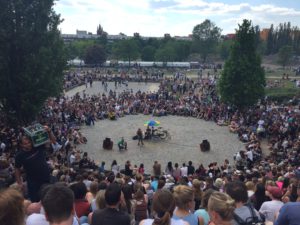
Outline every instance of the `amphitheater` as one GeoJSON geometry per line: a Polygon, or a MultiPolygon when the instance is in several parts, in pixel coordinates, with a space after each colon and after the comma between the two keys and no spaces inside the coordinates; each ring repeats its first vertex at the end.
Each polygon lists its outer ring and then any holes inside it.
{"type": "MultiPolygon", "coordinates": [[[[106,162],[106,167],[109,168],[112,160],[116,159],[122,170],[126,161],[130,160],[132,164],[138,166],[142,162],[145,166],[145,172],[150,173],[154,161],[156,160],[161,163],[163,170],[169,160],[180,165],[185,162],[186,163],[191,160],[195,166],[202,164],[206,166],[211,162],[217,162],[221,165],[226,157],[233,164],[233,155],[238,151],[244,148],[243,144],[239,141],[236,135],[229,132],[227,127],[221,127],[210,121],[206,121],[194,118],[173,116],[158,117],[154,117],[142,115],[131,115],[119,119],[115,121],[105,120],[100,120],[96,122],[94,126],[84,126],[80,129],[87,138],[89,143],[76,147],[84,151],[88,152],[89,156],[97,163],[106,162]],[[136,140],[131,140],[139,127],[145,130],[144,122],[150,119],[160,120],[162,127],[170,133],[172,139],[156,141],[145,141],[144,147],[139,147],[136,140]],[[102,149],[102,142],[107,137],[111,138],[114,143],[114,146],[112,151],[102,149]],[[203,139],[209,140],[211,147],[211,151],[204,153],[200,151],[199,146],[203,139]],[[123,136],[128,144],[128,150],[119,152],[117,142],[123,136]]],[[[143,83],[129,83],[128,87],[121,87],[115,88],[113,83],[109,83],[108,90],[112,89],[113,91],[120,92],[126,89],[133,90],[133,92],[140,90],[145,92],[150,91],[152,92],[158,90],[158,83],[148,83],[147,85],[143,83]]],[[[79,86],[65,94],[70,97],[77,93],[83,94],[84,91],[87,95],[103,93],[104,90],[100,82],[94,82],[92,87],[79,86]]]]}

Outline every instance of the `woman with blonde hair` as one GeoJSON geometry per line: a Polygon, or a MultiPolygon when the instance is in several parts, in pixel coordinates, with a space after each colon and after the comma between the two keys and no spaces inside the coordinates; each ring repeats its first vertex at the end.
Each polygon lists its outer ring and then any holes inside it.
{"type": "Polygon", "coordinates": [[[174,220],[172,217],[173,212],[175,208],[175,201],[173,196],[171,192],[167,189],[162,189],[157,191],[153,197],[153,199],[152,210],[154,215],[154,219],[146,219],[141,221],[139,225],[187,225],[189,224],[182,220],[174,220]]]}
{"type": "Polygon", "coordinates": [[[211,195],[208,202],[208,209],[212,225],[231,225],[232,223],[234,213],[235,205],[235,201],[228,195],[224,193],[219,192],[215,192],[211,194],[211,195]]]}
{"type": "Polygon", "coordinates": [[[24,203],[24,199],[21,193],[18,191],[14,189],[9,188],[0,192],[0,224],[3,225],[24,225],[25,223],[25,214],[24,203]]]}
{"type": "Polygon", "coordinates": [[[176,220],[181,219],[187,222],[191,225],[197,225],[201,222],[200,221],[197,216],[192,213],[194,210],[195,205],[194,200],[194,196],[195,196],[193,188],[185,185],[179,185],[174,188],[174,190],[173,194],[175,200],[176,208],[174,211],[173,217],[172,218],[176,220]]]}

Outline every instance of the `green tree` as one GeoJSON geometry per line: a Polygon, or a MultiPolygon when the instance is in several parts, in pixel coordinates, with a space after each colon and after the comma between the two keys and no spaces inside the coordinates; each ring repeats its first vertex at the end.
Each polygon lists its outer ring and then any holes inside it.
{"type": "Polygon", "coordinates": [[[232,45],[233,40],[224,40],[220,45],[219,49],[220,55],[223,60],[225,60],[229,57],[231,45],[232,45]]]}
{"type": "Polygon", "coordinates": [[[72,56],[76,56],[75,57],[71,59],[73,59],[77,57],[81,59],[84,59],[87,47],[88,48],[96,44],[95,41],[96,40],[78,40],[71,43],[69,48],[72,49],[72,56]]]}
{"type": "Polygon", "coordinates": [[[92,45],[87,48],[85,53],[84,60],[85,64],[96,65],[102,65],[106,60],[106,55],[105,51],[103,47],[99,45],[92,45]]]}
{"type": "Polygon", "coordinates": [[[154,61],[154,58],[156,49],[154,47],[147,45],[149,46],[147,46],[142,49],[141,56],[141,60],[144,61],[154,61]]]}
{"type": "Polygon", "coordinates": [[[155,54],[155,59],[156,61],[169,62],[176,61],[176,57],[177,57],[175,48],[174,47],[173,43],[170,42],[163,47],[158,49],[155,54]]]}
{"type": "Polygon", "coordinates": [[[259,55],[257,54],[255,46],[255,31],[250,21],[244,20],[242,25],[239,25],[239,28],[236,33],[236,39],[234,40],[229,58],[225,63],[223,71],[218,84],[219,86],[219,91],[222,101],[233,105],[242,109],[246,107],[251,106],[257,103],[258,99],[264,96],[265,76],[264,70],[261,66],[261,60],[259,55]]]}
{"type": "Polygon", "coordinates": [[[66,63],[63,41],[60,37],[60,33],[57,28],[61,21],[60,16],[53,11],[54,0],[29,0],[25,1],[13,0],[8,1],[0,1],[0,91],[1,113],[9,118],[11,122],[15,122],[19,125],[32,121],[40,110],[46,99],[50,96],[56,96],[62,91],[63,73],[66,63]]]}
{"type": "Polygon", "coordinates": [[[207,19],[202,23],[197,25],[193,28],[193,36],[192,51],[197,53],[198,52],[199,52],[204,62],[206,61],[208,55],[214,53],[221,36],[221,29],[214,24],[214,23],[207,19]]]}
{"type": "Polygon", "coordinates": [[[293,50],[292,46],[287,45],[282,47],[281,47],[278,54],[278,63],[284,67],[288,65],[291,59],[293,54],[293,50]]]}
{"type": "Polygon", "coordinates": [[[114,54],[124,60],[128,61],[129,62],[129,66],[132,60],[136,60],[139,56],[138,45],[135,40],[131,39],[127,39],[129,40],[122,40],[116,43],[113,49],[114,54]]]}
{"type": "Polygon", "coordinates": [[[267,38],[267,42],[266,53],[268,55],[273,53],[274,51],[274,39],[275,39],[274,35],[274,31],[273,24],[271,24],[271,26],[268,32],[267,38]]]}

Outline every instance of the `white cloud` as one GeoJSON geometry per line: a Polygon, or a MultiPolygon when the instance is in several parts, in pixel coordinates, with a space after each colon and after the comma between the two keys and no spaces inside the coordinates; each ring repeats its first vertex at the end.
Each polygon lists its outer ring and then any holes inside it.
{"type": "Polygon", "coordinates": [[[65,19],[60,27],[63,33],[75,33],[76,29],[86,30],[94,33],[98,24],[101,23],[104,30],[111,34],[115,34],[122,32],[131,36],[134,32],[138,32],[142,35],[147,36],[161,36],[165,33],[169,33],[173,36],[178,35],[187,35],[191,33],[194,26],[200,23],[207,18],[212,20],[215,24],[223,29],[223,33],[233,32],[239,22],[240,24],[243,19],[251,19],[254,25],[259,25],[262,27],[268,27],[272,23],[276,25],[281,22],[291,21],[293,26],[299,26],[299,20],[300,12],[298,9],[286,7],[280,7],[272,3],[253,5],[250,1],[238,4],[229,4],[224,0],[216,0],[212,2],[207,0],[108,0],[61,0],[55,3],[55,10],[65,19]]]}

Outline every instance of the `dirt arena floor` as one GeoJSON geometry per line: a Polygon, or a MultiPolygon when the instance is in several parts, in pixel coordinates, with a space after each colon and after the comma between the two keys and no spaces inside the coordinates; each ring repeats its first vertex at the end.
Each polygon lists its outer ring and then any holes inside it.
{"type": "MultiPolygon", "coordinates": [[[[243,144],[239,141],[236,135],[229,132],[228,127],[221,127],[212,122],[205,121],[193,118],[172,116],[159,117],[155,117],[140,115],[131,115],[119,119],[116,121],[105,120],[97,121],[94,126],[83,126],[81,130],[88,140],[88,144],[76,146],[77,148],[88,152],[90,157],[98,163],[102,161],[106,161],[106,168],[110,168],[111,162],[115,159],[123,170],[126,161],[130,160],[133,165],[138,165],[144,163],[146,172],[151,174],[151,170],[154,160],[159,161],[164,169],[168,161],[181,164],[190,160],[197,166],[202,163],[205,167],[211,162],[217,162],[221,165],[226,157],[233,163],[233,155],[238,151],[244,148],[243,144]],[[137,146],[137,140],[132,139],[138,128],[146,129],[144,122],[150,119],[154,119],[160,121],[162,127],[170,132],[171,138],[166,140],[145,141],[145,145],[142,147],[137,146]],[[204,153],[200,151],[199,145],[203,139],[207,139],[211,145],[211,151],[204,153]],[[114,143],[113,150],[103,150],[102,143],[106,137],[111,138],[114,143]],[[128,150],[119,152],[117,143],[123,136],[128,143],[128,150]]],[[[128,87],[119,87],[115,90],[119,92],[127,88],[132,89],[135,93],[137,90],[146,91],[154,91],[158,89],[158,84],[153,83],[145,85],[144,83],[130,83],[128,87]]],[[[92,88],[83,86],[79,87],[68,92],[66,95],[71,96],[78,92],[82,93],[83,89],[88,94],[97,94],[103,92],[100,82],[95,82],[92,88]]],[[[110,83],[108,89],[114,90],[114,84],[110,83]]]]}

